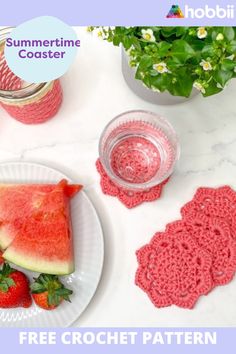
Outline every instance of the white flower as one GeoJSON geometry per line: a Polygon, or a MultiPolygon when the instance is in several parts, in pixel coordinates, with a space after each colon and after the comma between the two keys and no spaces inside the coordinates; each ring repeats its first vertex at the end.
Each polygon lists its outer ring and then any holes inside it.
{"type": "Polygon", "coordinates": [[[200,62],[200,66],[202,66],[204,71],[211,71],[212,69],[211,63],[208,61],[203,60],[200,62]]]}
{"type": "Polygon", "coordinates": [[[204,94],[205,93],[205,89],[201,83],[197,81],[195,81],[193,85],[193,87],[200,91],[204,94]]]}
{"type": "Polygon", "coordinates": [[[146,41],[152,42],[156,42],[154,41],[156,40],[152,30],[150,29],[144,30],[146,29],[143,29],[141,30],[142,36],[146,41]]]}
{"type": "Polygon", "coordinates": [[[168,67],[167,69],[167,64],[165,62],[161,62],[153,65],[153,69],[157,71],[157,72],[161,74],[164,73],[169,72],[168,67]]]}
{"type": "Polygon", "coordinates": [[[224,40],[224,35],[221,33],[219,33],[216,37],[217,42],[218,41],[220,41],[224,40]]]}
{"type": "Polygon", "coordinates": [[[206,29],[204,28],[206,27],[199,27],[197,31],[197,36],[199,39],[203,39],[207,37],[207,33],[208,34],[206,29]]]}

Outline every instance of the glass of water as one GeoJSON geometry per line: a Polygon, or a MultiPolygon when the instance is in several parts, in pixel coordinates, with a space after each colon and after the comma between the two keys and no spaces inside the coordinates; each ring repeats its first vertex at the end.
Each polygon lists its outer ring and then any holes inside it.
{"type": "Polygon", "coordinates": [[[105,128],[101,136],[99,144],[99,154],[102,165],[110,179],[117,185],[125,189],[135,191],[145,191],[161,183],[172,174],[175,164],[179,157],[180,153],[178,138],[173,128],[167,120],[160,116],[151,112],[140,110],[133,110],[121,114],[113,119],[105,128]]]}

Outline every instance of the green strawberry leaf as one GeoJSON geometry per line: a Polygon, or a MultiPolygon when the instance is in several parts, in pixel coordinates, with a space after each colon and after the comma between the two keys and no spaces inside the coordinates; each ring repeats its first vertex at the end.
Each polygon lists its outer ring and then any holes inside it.
{"type": "Polygon", "coordinates": [[[173,42],[172,50],[171,51],[172,57],[174,57],[178,59],[180,63],[185,63],[187,59],[188,59],[194,56],[195,54],[195,52],[191,46],[184,40],[180,39],[173,42]]]}
{"type": "Polygon", "coordinates": [[[229,41],[233,40],[235,37],[234,29],[231,27],[223,27],[223,31],[222,32],[226,39],[229,41]]]}
{"type": "Polygon", "coordinates": [[[230,53],[235,52],[236,52],[236,40],[232,40],[227,47],[227,49],[230,53]]]}
{"type": "Polygon", "coordinates": [[[219,83],[224,87],[227,82],[232,78],[233,74],[233,72],[229,71],[221,70],[217,70],[214,75],[214,77],[215,81],[219,83]]]}
{"type": "Polygon", "coordinates": [[[32,293],[41,293],[47,290],[45,288],[41,283],[37,282],[35,282],[31,284],[30,287],[32,293]]]}
{"type": "Polygon", "coordinates": [[[235,66],[236,68],[236,62],[232,60],[228,59],[224,59],[221,66],[222,70],[226,70],[225,71],[234,69],[235,66]]]}
{"type": "Polygon", "coordinates": [[[139,67],[139,70],[145,70],[151,66],[153,65],[153,61],[151,56],[147,55],[143,55],[140,61],[139,65],[138,69],[139,67]]]}
{"type": "Polygon", "coordinates": [[[56,290],[55,289],[55,293],[60,296],[62,297],[72,295],[73,291],[64,287],[56,290]]]}
{"type": "Polygon", "coordinates": [[[167,54],[169,50],[172,46],[170,43],[163,41],[157,44],[158,48],[158,53],[160,57],[165,57],[167,54]]]}
{"type": "Polygon", "coordinates": [[[222,89],[217,87],[216,82],[213,80],[211,80],[208,85],[209,86],[205,88],[205,93],[203,93],[203,96],[206,97],[214,95],[222,91],[222,89]]]}
{"type": "Polygon", "coordinates": [[[34,283],[31,284],[30,287],[32,293],[38,294],[42,293],[46,291],[48,292],[47,299],[49,307],[50,306],[58,306],[63,298],[67,301],[70,301],[69,297],[73,292],[72,290],[65,288],[65,287],[61,282],[58,276],[57,275],[45,274],[40,274],[38,278],[34,279],[34,283]]]}
{"type": "Polygon", "coordinates": [[[215,50],[212,44],[207,44],[203,47],[202,52],[204,58],[211,57],[215,54],[215,50]]]}
{"type": "Polygon", "coordinates": [[[8,263],[4,263],[2,268],[0,272],[0,290],[3,292],[7,292],[10,287],[15,285],[15,284],[14,280],[10,277],[9,277],[14,271],[15,273],[15,269],[11,268],[9,264],[8,263]]]}
{"type": "Polygon", "coordinates": [[[4,283],[0,283],[0,291],[6,293],[8,290],[8,285],[7,284],[3,282],[4,283]]]}
{"type": "Polygon", "coordinates": [[[15,284],[14,280],[11,278],[5,278],[5,280],[4,280],[8,287],[14,286],[15,284]]]}
{"type": "Polygon", "coordinates": [[[11,268],[9,264],[5,262],[3,265],[2,270],[0,272],[0,276],[6,277],[12,273],[15,272],[15,269],[11,268]]]}

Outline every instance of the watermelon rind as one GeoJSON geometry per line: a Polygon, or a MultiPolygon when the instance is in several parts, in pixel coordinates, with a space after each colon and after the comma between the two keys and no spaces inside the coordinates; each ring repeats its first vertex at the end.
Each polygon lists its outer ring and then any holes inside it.
{"type": "Polygon", "coordinates": [[[13,248],[9,247],[3,254],[4,259],[16,265],[34,272],[44,273],[58,275],[68,275],[74,272],[74,262],[72,261],[66,262],[68,261],[63,261],[53,260],[51,261],[34,257],[24,253],[19,252],[19,250],[14,250],[13,248]]]}

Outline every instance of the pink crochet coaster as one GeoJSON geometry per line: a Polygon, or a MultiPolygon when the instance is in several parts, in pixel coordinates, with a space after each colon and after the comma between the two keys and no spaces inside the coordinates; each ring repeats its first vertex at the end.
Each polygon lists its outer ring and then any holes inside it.
{"type": "Polygon", "coordinates": [[[138,286],[146,292],[153,303],[157,307],[165,307],[174,304],[180,307],[187,308],[192,308],[200,296],[209,292],[212,288],[211,267],[211,257],[205,250],[201,249],[189,234],[185,232],[177,234],[168,231],[161,233],[157,233],[153,238],[149,244],[143,247],[136,253],[139,265],[136,275],[135,282],[138,286]]]}
{"type": "Polygon", "coordinates": [[[151,188],[147,191],[143,191],[139,192],[131,191],[124,189],[118,186],[109,178],[104,169],[99,159],[96,162],[96,167],[101,177],[100,184],[102,190],[104,194],[116,197],[128,208],[132,208],[141,204],[144,202],[148,202],[153,201],[160,198],[164,185],[168,182],[169,178],[160,184],[151,188]]]}
{"type": "Polygon", "coordinates": [[[221,219],[227,222],[230,228],[231,233],[231,237],[236,240],[236,193],[233,189],[228,186],[224,186],[217,188],[210,188],[206,187],[198,188],[192,200],[186,204],[182,207],[181,212],[182,218],[190,220],[195,219],[200,216],[198,215],[209,217],[216,217],[221,219]]]}
{"type": "Polygon", "coordinates": [[[168,306],[172,304],[187,308],[192,308],[200,295],[206,294],[217,285],[223,285],[229,283],[234,277],[236,269],[236,192],[228,186],[217,188],[199,188],[191,201],[184,205],[181,210],[182,220],[177,220],[167,225],[165,232],[157,233],[148,245],[141,248],[137,253],[137,257],[139,265],[136,275],[135,283],[147,293],[153,303],[158,307],[168,306]]]}
{"type": "Polygon", "coordinates": [[[191,222],[183,220],[174,222],[169,224],[165,230],[178,236],[183,233],[188,233],[195,241],[199,247],[207,251],[212,256],[212,262],[211,273],[214,285],[223,285],[228,283],[232,280],[236,270],[236,242],[231,237],[229,225],[221,219],[213,217],[211,218],[203,218],[199,217],[191,222]]]}

